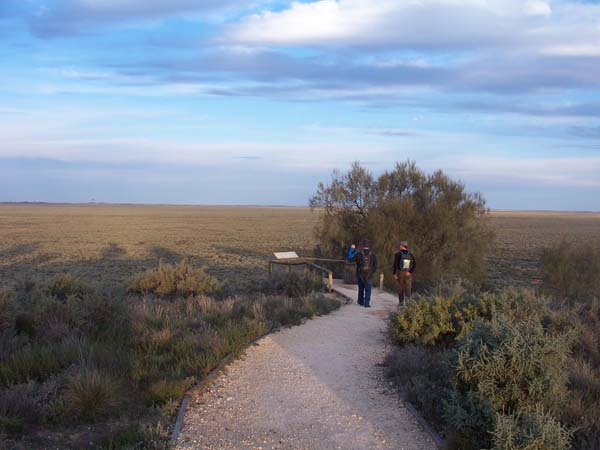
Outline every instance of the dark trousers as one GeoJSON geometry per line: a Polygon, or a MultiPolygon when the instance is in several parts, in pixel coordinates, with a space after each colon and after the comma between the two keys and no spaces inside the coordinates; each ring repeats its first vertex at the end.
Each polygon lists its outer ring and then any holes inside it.
{"type": "Polygon", "coordinates": [[[397,271],[398,291],[398,296],[401,303],[406,299],[410,298],[412,294],[412,276],[408,276],[409,272],[405,271],[397,271]]]}
{"type": "Polygon", "coordinates": [[[358,279],[358,304],[363,305],[369,305],[371,296],[372,284],[372,280],[369,279],[365,280],[359,276],[358,279]]]}

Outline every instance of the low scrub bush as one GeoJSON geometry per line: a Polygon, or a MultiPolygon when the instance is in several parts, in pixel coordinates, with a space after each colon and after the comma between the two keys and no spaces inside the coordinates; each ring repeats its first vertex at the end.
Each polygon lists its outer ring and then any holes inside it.
{"type": "Polygon", "coordinates": [[[600,408],[600,377],[597,370],[589,363],[582,359],[576,358],[569,364],[568,400],[562,411],[561,417],[564,423],[574,429],[573,444],[574,449],[596,450],[600,449],[600,408]]]}
{"type": "Polygon", "coordinates": [[[554,412],[565,399],[567,377],[566,366],[573,338],[571,334],[552,336],[545,333],[540,323],[534,320],[516,323],[506,316],[501,315],[488,322],[478,321],[472,331],[459,342],[456,370],[457,381],[463,386],[475,390],[491,401],[495,410],[520,412],[529,411],[539,405],[554,412]]]}
{"type": "Polygon", "coordinates": [[[92,289],[82,283],[77,279],[76,279],[69,274],[58,274],[51,279],[50,281],[43,289],[52,297],[65,302],[69,297],[82,298],[93,291],[92,289]]]}
{"type": "MultiPolygon", "coordinates": [[[[446,411],[446,419],[461,436],[463,441],[475,446],[489,443],[485,436],[490,430],[487,416],[500,413],[512,415],[528,414],[541,408],[550,412],[558,413],[567,396],[567,380],[566,369],[573,338],[573,334],[555,335],[546,334],[539,321],[534,319],[515,323],[509,316],[499,315],[489,322],[477,321],[470,333],[463,337],[457,348],[458,355],[455,370],[455,394],[446,411]],[[484,405],[470,410],[463,407],[469,398],[480,399],[472,404],[484,405]],[[480,429],[474,429],[472,424],[477,424],[480,429]]],[[[526,420],[513,423],[527,424],[526,420]]],[[[500,442],[497,436],[496,443],[500,442]]]]}
{"type": "Polygon", "coordinates": [[[238,354],[251,341],[277,326],[298,323],[301,318],[329,312],[341,304],[312,290],[317,287],[316,281],[302,278],[284,279],[270,294],[247,297],[217,298],[194,292],[220,292],[216,280],[200,271],[180,264],[176,267],[163,267],[149,278],[141,277],[144,288],[132,290],[150,295],[125,297],[98,292],[67,276],[60,276],[46,283],[27,283],[10,292],[0,294],[0,434],[24,437],[31,427],[50,427],[63,430],[78,423],[86,423],[90,431],[105,435],[116,420],[133,425],[127,428],[117,427],[104,441],[113,448],[164,448],[165,423],[170,423],[179,401],[190,386],[216,368],[225,356],[238,354]],[[145,284],[155,276],[158,282],[145,284]],[[169,281],[162,285],[163,273],[169,281]],[[300,297],[287,296],[302,292],[300,297]]]}
{"type": "Polygon", "coordinates": [[[568,241],[564,240],[557,245],[543,250],[542,259],[542,271],[545,288],[560,299],[579,300],[590,300],[595,297],[600,297],[600,248],[588,245],[582,245],[578,246],[568,241]]]}
{"type": "Polygon", "coordinates": [[[324,292],[324,284],[322,276],[318,274],[301,274],[294,272],[285,273],[276,273],[266,280],[264,280],[260,288],[260,292],[264,294],[284,295],[291,298],[296,298],[305,296],[315,292],[324,292]]]}
{"type": "Polygon", "coordinates": [[[13,388],[0,390],[0,434],[16,434],[20,432],[25,428],[26,424],[36,423],[39,419],[37,408],[38,385],[32,382],[24,384],[11,387],[13,388]]]}
{"type": "Polygon", "coordinates": [[[493,434],[493,450],[570,450],[573,432],[567,429],[550,414],[543,411],[543,409],[538,408],[528,413],[507,415],[499,413],[496,418],[496,426],[493,434]]]}
{"type": "Polygon", "coordinates": [[[515,299],[501,295],[488,293],[483,293],[476,295],[462,288],[460,284],[447,288],[441,287],[430,296],[417,296],[404,308],[392,315],[389,328],[392,340],[396,345],[415,344],[450,348],[463,333],[468,330],[474,320],[479,319],[489,320],[496,309],[506,307],[508,302],[515,303],[515,299]]]}
{"type": "Polygon", "coordinates": [[[174,266],[167,264],[162,264],[156,269],[148,271],[133,280],[128,287],[129,293],[152,294],[163,297],[181,296],[186,297],[197,295],[216,295],[222,291],[222,286],[215,278],[208,274],[201,268],[194,268],[185,260],[174,266]]]}
{"type": "Polygon", "coordinates": [[[415,405],[430,422],[439,427],[443,425],[444,405],[451,391],[453,370],[453,351],[440,351],[418,346],[409,345],[401,348],[396,348],[389,354],[386,362],[387,368],[387,375],[391,378],[401,387],[402,396],[415,405]]]}

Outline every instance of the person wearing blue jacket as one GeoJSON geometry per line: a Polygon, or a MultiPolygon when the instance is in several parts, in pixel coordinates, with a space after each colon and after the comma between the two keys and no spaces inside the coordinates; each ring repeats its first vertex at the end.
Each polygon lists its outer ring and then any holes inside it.
{"type": "Polygon", "coordinates": [[[361,249],[357,251],[355,243],[352,245],[348,253],[348,260],[351,261],[356,262],[357,269],[358,293],[358,304],[366,307],[370,307],[370,303],[372,287],[372,280],[377,268],[377,258],[370,248],[370,242],[364,239],[361,243],[361,249]]]}

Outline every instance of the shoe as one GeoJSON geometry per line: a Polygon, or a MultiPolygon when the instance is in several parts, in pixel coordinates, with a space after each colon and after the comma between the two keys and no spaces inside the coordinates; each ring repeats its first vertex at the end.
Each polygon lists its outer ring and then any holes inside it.
{"type": "Polygon", "coordinates": [[[356,302],[359,304],[357,305],[364,306],[364,303],[362,302],[356,302]]]}
{"type": "Polygon", "coordinates": [[[372,306],[369,304],[365,304],[364,307],[370,308],[372,306]]]}

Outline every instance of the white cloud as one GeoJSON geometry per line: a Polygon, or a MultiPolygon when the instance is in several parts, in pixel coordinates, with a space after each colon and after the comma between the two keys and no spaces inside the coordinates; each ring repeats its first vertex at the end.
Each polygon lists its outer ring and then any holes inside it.
{"type": "Polygon", "coordinates": [[[477,48],[489,46],[523,50],[537,50],[561,44],[578,45],[589,44],[590,39],[600,40],[600,32],[597,25],[598,5],[586,4],[558,3],[554,9],[547,0],[430,0],[408,1],[386,0],[321,0],[308,3],[295,2],[287,9],[275,12],[267,11],[249,16],[225,31],[222,39],[229,42],[259,45],[344,46],[372,46],[394,49],[414,48],[419,49],[477,48]]]}
{"type": "Polygon", "coordinates": [[[549,16],[553,13],[551,7],[546,1],[536,0],[532,0],[525,3],[525,11],[527,15],[534,16],[549,16]]]}

